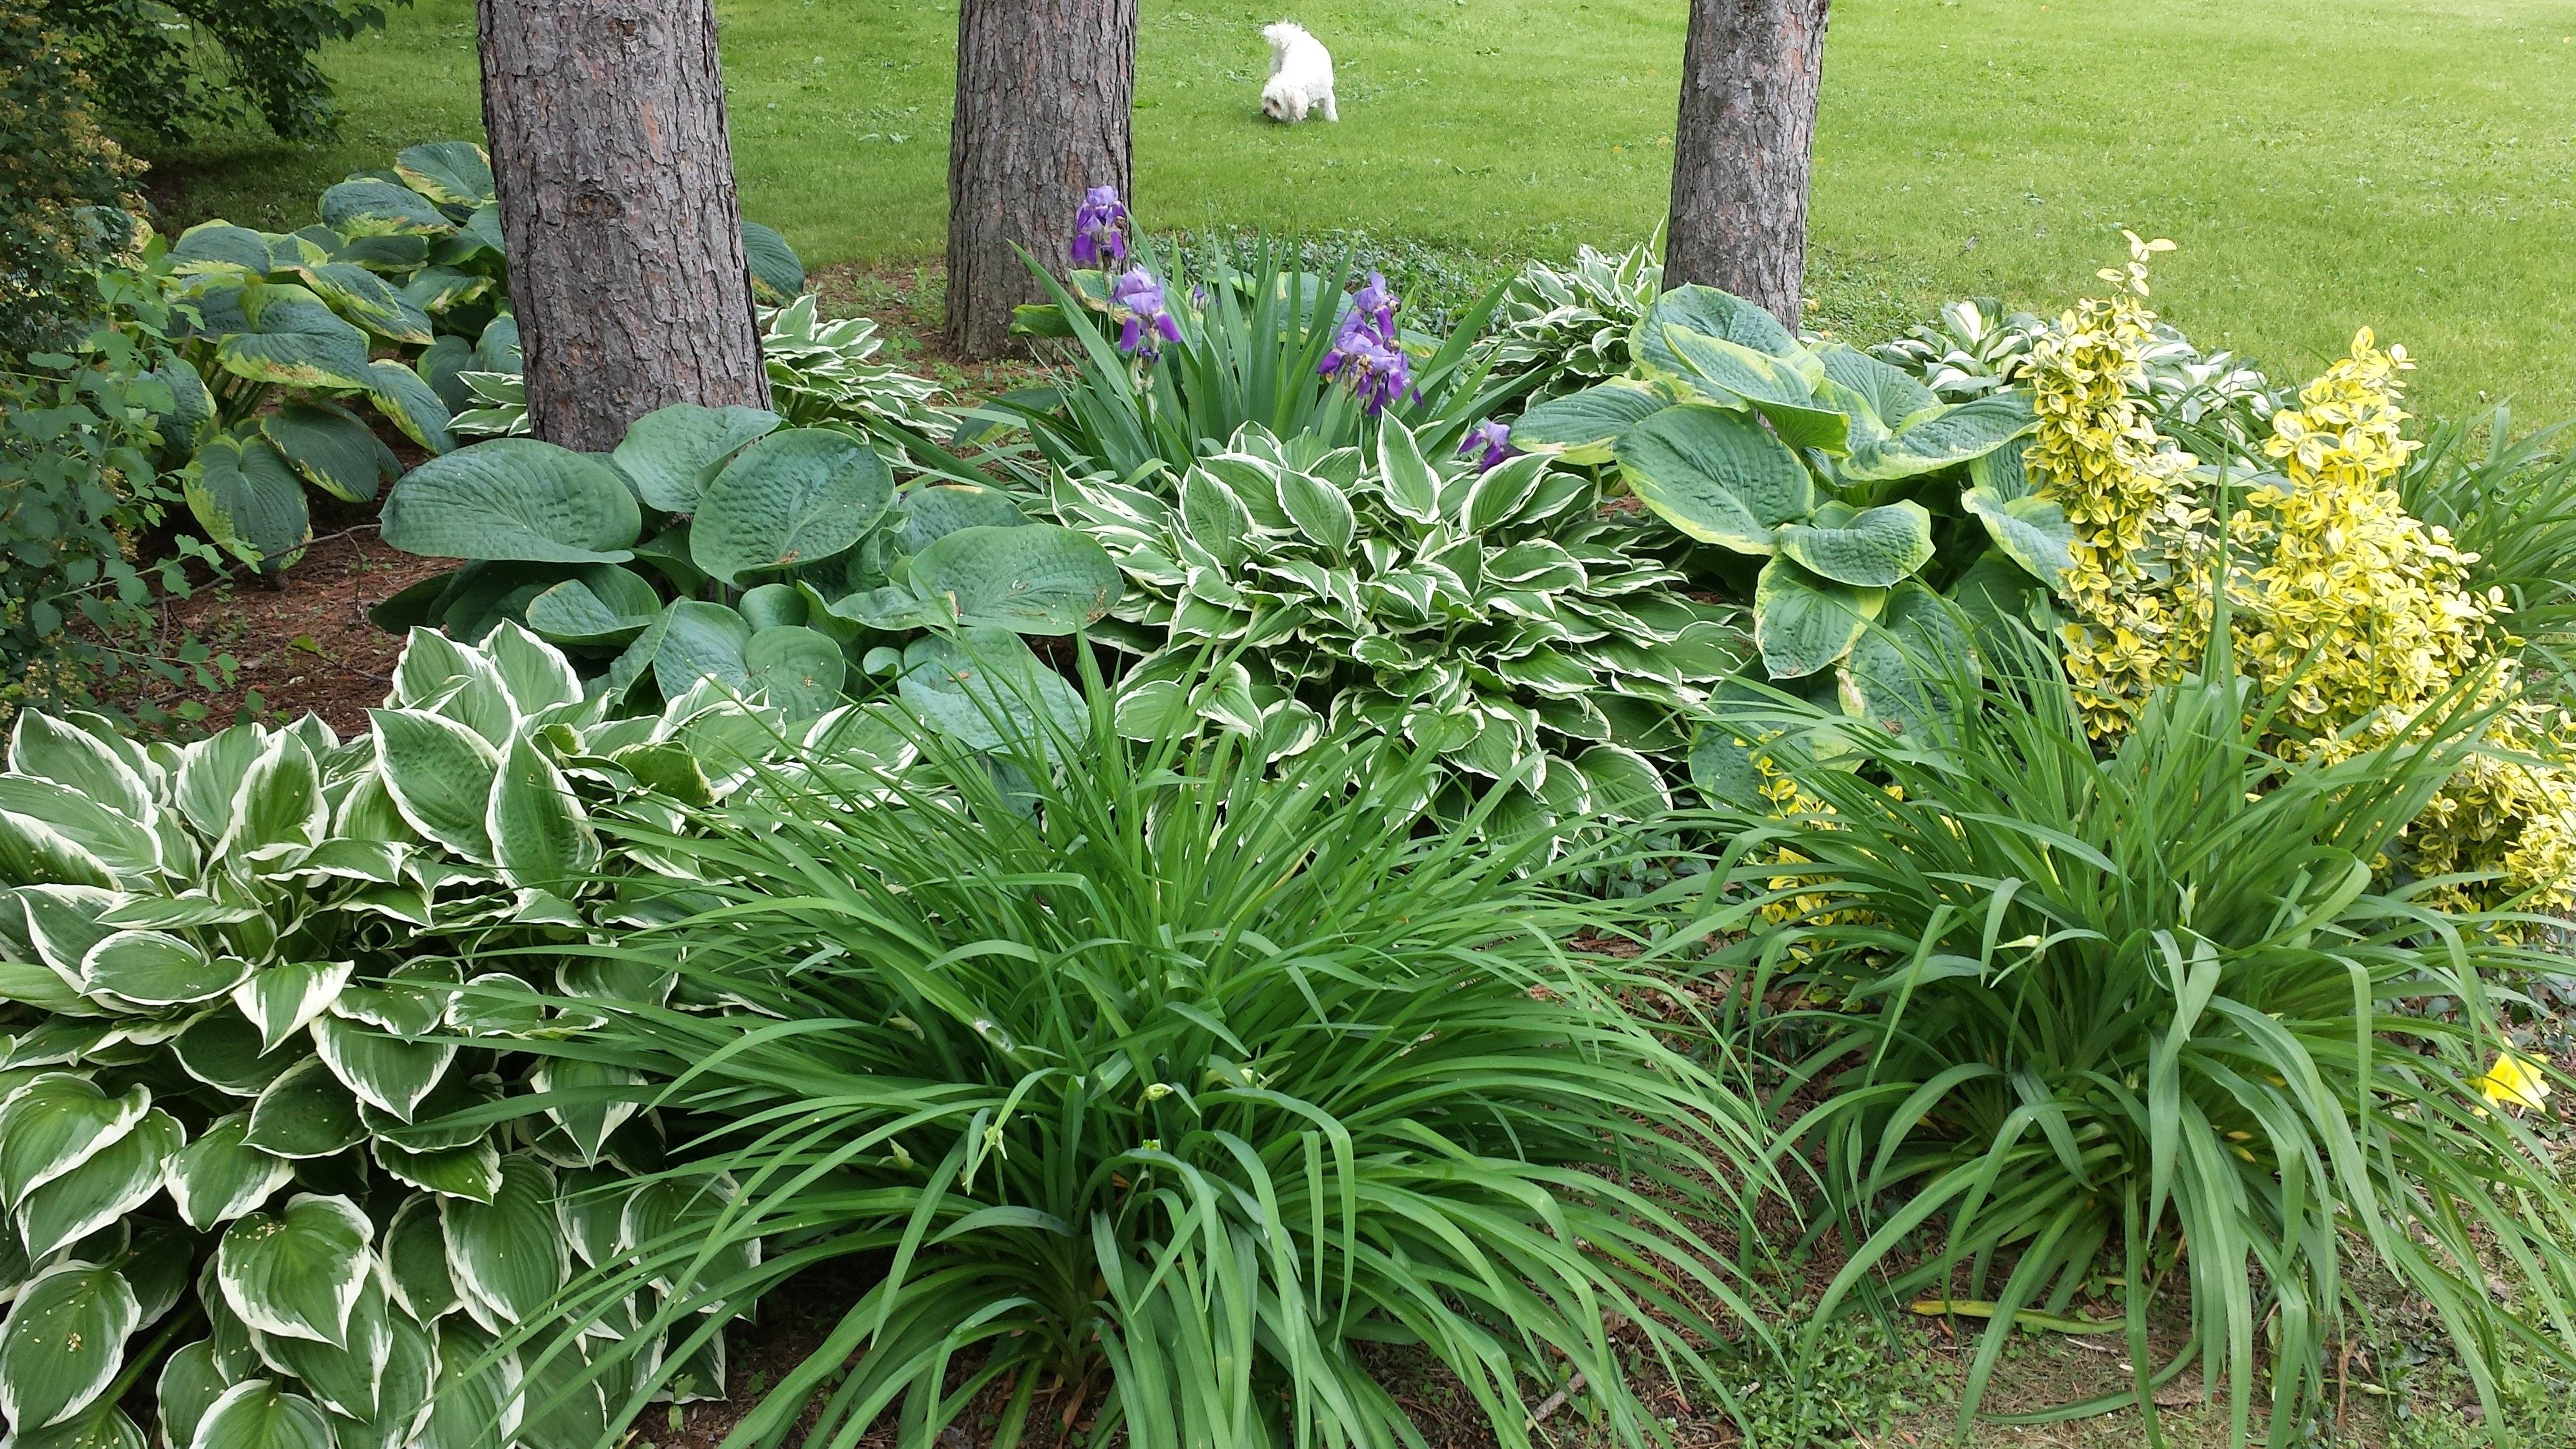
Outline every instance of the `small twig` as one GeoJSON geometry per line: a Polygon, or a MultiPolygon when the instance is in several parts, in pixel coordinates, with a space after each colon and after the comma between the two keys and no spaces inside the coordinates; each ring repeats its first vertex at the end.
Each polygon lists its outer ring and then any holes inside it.
{"type": "Polygon", "coordinates": [[[1585,1376],[1578,1370],[1566,1385],[1539,1403],[1530,1413],[1525,1428],[1534,1428],[1565,1406],[1572,1393],[1582,1391],[1586,1384],[1585,1376]]]}

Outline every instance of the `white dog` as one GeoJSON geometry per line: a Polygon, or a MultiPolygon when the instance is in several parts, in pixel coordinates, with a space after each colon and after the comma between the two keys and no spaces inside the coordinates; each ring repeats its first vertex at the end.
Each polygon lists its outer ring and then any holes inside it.
{"type": "Polygon", "coordinates": [[[1262,33],[1273,50],[1273,71],[1262,92],[1262,110],[1271,120],[1292,124],[1304,121],[1312,109],[1328,122],[1337,122],[1332,59],[1324,45],[1297,23],[1283,21],[1266,26],[1262,33]]]}

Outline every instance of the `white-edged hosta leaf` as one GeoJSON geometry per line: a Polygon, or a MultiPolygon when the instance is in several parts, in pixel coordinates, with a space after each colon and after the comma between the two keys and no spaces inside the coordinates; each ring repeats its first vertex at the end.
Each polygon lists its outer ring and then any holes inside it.
{"type": "Polygon", "coordinates": [[[185,1141],[185,1130],[176,1119],[157,1107],[148,1110],[131,1130],[72,1170],[28,1191],[16,1206],[14,1217],[19,1236],[32,1260],[39,1261],[101,1228],[117,1222],[160,1190],[168,1163],[185,1141]]]}
{"type": "Polygon", "coordinates": [[[208,1410],[231,1385],[223,1373],[212,1340],[201,1339],[178,1348],[165,1362],[157,1381],[156,1397],[159,1411],[162,1449],[185,1449],[208,1410]]]}
{"type": "Polygon", "coordinates": [[[43,884],[19,887],[14,894],[24,912],[29,939],[44,962],[64,978],[68,985],[78,986],[82,961],[90,950],[116,930],[102,918],[132,899],[114,891],[85,885],[43,884]]]}
{"type": "Polygon", "coordinates": [[[600,866],[600,840],[566,777],[529,733],[513,739],[499,764],[496,785],[491,789],[484,828],[500,871],[512,884],[568,895],[600,866]]]}
{"type": "Polygon", "coordinates": [[[350,962],[285,962],[260,969],[233,990],[232,999],[237,1008],[259,1030],[264,1050],[276,1048],[325,1012],[346,985],[353,968],[350,962]]]}
{"type": "Polygon", "coordinates": [[[301,1338],[347,1347],[349,1319],[374,1268],[370,1222],[346,1197],[297,1194],[279,1214],[254,1213],[236,1221],[226,1230],[217,1254],[217,1277],[227,1306],[258,1333],[301,1338]]]}
{"type": "MultiPolygon", "coordinates": [[[[730,1176],[657,1177],[643,1183],[626,1199],[620,1218],[619,1245],[623,1252],[667,1250],[678,1243],[703,1237],[731,1204],[737,1188],[730,1176]]],[[[698,1270],[701,1282],[718,1282],[758,1265],[757,1245],[739,1240],[729,1244],[698,1270]]],[[[674,1287],[668,1278],[656,1278],[655,1288],[667,1293],[674,1287]]]]}
{"type": "Polygon", "coordinates": [[[231,826],[233,807],[240,782],[265,747],[265,735],[257,724],[243,723],[187,746],[177,774],[175,801],[188,823],[209,840],[222,837],[231,826]]]}
{"type": "Polygon", "coordinates": [[[267,1379],[250,1379],[228,1388],[205,1412],[185,1449],[334,1449],[334,1441],[323,1409],[302,1395],[283,1391],[267,1379]]]}
{"type": "Polygon", "coordinates": [[[160,869],[163,858],[161,839],[151,828],[68,787],[34,775],[12,774],[0,776],[0,811],[40,821],[76,844],[121,878],[131,879],[160,869]]]}
{"type": "Polygon", "coordinates": [[[43,1073],[19,1085],[0,1108],[0,1203],[15,1208],[31,1190],[74,1170],[130,1133],[151,1108],[151,1092],[139,1084],[111,1098],[86,1077],[70,1073],[43,1073]]]}
{"type": "Polygon", "coordinates": [[[372,1418],[376,1407],[378,1383],[391,1342],[389,1301],[380,1274],[371,1271],[364,1279],[346,1320],[344,1345],[298,1336],[253,1331],[253,1342],[265,1365],[297,1382],[329,1411],[360,1420],[372,1418]]]}
{"type": "Polygon", "coordinates": [[[293,1177],[291,1163],[246,1144],[249,1114],[240,1111],[217,1119],[172,1158],[166,1183],[184,1221],[203,1232],[258,1208],[293,1177]]]}
{"type": "Polygon", "coordinates": [[[546,1113],[560,1126],[586,1160],[596,1162],[605,1141],[639,1109],[632,1088],[642,1080],[633,1070],[609,1063],[579,1058],[546,1058],[531,1075],[530,1087],[538,1094],[561,1094],[566,1100],[550,1104],[546,1113]]]}
{"type": "Polygon", "coordinates": [[[82,962],[82,983],[84,991],[102,992],[141,1006],[166,1006],[204,1001],[225,995],[249,976],[250,964],[235,957],[210,958],[198,947],[181,937],[160,931],[121,930],[101,940],[87,952],[82,962]]]}
{"type": "Polygon", "coordinates": [[[416,1442],[420,1449],[501,1449],[518,1441],[522,1406],[520,1366],[516,1354],[504,1354],[478,1372],[469,1371],[492,1354],[492,1340],[476,1328],[450,1317],[437,1325],[440,1371],[433,1390],[430,1419],[416,1442]]]}
{"type": "Polygon", "coordinates": [[[358,1116],[357,1098],[319,1058],[307,1058],[279,1077],[253,1103],[246,1139],[249,1144],[279,1156],[297,1159],[324,1157],[356,1144],[368,1135],[358,1116]]]}
{"type": "Polygon", "coordinates": [[[0,1412],[20,1434],[64,1421],[95,1401],[113,1383],[123,1362],[126,1338],[140,1324],[140,1306],[125,1279],[113,1269],[68,1261],[42,1272],[20,1291],[0,1332],[0,1412]]]}
{"type": "Polygon", "coordinates": [[[532,717],[550,709],[580,702],[584,696],[579,676],[563,653],[517,624],[505,619],[483,642],[482,647],[493,678],[520,717],[532,717]]]}
{"type": "Polygon", "coordinates": [[[503,1161],[501,1188],[489,1205],[458,1198],[442,1198],[440,1208],[450,1272],[475,1319],[498,1332],[501,1325],[528,1322],[542,1312],[567,1279],[570,1257],[556,1220],[556,1180],[552,1168],[531,1153],[513,1153],[503,1161]]]}
{"type": "Polygon", "coordinates": [[[479,1140],[461,1147],[415,1152],[378,1138],[370,1147],[377,1163],[389,1175],[405,1184],[444,1197],[463,1198],[486,1204],[493,1202],[501,1183],[500,1153],[488,1140],[479,1140]]]}
{"type": "Polygon", "coordinates": [[[39,710],[21,710],[12,726],[8,755],[9,770],[46,779],[139,823],[151,818],[152,808],[150,791],[140,774],[109,745],[92,732],[39,710]]]}
{"type": "Polygon", "coordinates": [[[430,1325],[462,1303],[447,1264],[445,1241],[436,1196],[425,1193],[409,1197],[395,1213],[385,1235],[382,1251],[395,1302],[415,1320],[430,1325]]]}
{"type": "Polygon", "coordinates": [[[330,811],[323,797],[319,766],[306,744],[289,730],[272,733],[261,752],[243,773],[230,808],[230,819],[215,852],[218,856],[234,860],[263,861],[285,851],[318,845],[329,831],[330,811]]]}
{"type": "Polygon", "coordinates": [[[380,771],[402,817],[419,831],[475,863],[490,864],[494,858],[485,819],[501,757],[479,733],[441,716],[405,708],[370,711],[380,771]]]}
{"type": "Polygon", "coordinates": [[[197,1015],[169,1044],[181,1068],[197,1080],[236,1097],[255,1098],[305,1056],[299,1048],[282,1043],[273,1049],[264,1043],[256,1027],[235,1012],[218,1007],[197,1015]]]}
{"type": "Polygon", "coordinates": [[[454,1058],[456,1048],[450,1043],[406,1040],[377,1028],[328,1012],[314,1020],[310,1028],[318,1056],[357,1098],[408,1123],[416,1106],[432,1091],[454,1058]]]}

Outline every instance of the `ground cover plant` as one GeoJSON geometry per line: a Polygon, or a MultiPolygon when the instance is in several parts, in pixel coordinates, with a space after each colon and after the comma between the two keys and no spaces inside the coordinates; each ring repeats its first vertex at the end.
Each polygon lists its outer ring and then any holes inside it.
{"type": "MultiPolygon", "coordinates": [[[[1759,1135],[1708,1037],[1685,1017],[1651,1028],[1619,1000],[1656,983],[1562,944],[1575,930],[1622,930],[1621,910],[1572,892],[1548,831],[1425,833],[1426,762],[1381,738],[1358,760],[1318,751],[1273,769],[1232,735],[1201,739],[1180,708],[1151,744],[1117,741],[1109,692],[1094,678],[1080,740],[1015,732],[994,762],[921,730],[915,769],[707,812],[690,825],[706,891],[703,913],[592,952],[606,970],[676,962],[689,992],[740,1004],[722,1013],[626,1004],[563,1053],[644,1072],[634,1105],[720,1121],[659,1182],[725,1183],[724,1200],[579,1285],[566,1324],[617,1315],[640,1284],[669,1285],[659,1329],[708,1304],[730,1312],[804,1267],[846,1259],[866,1266],[867,1286],[731,1435],[734,1445],[842,1440],[888,1412],[901,1444],[930,1445],[979,1401],[992,1408],[994,1444],[1066,1431],[1144,1445],[1410,1442],[1406,1414],[1381,1385],[1376,1346],[1410,1343],[1456,1374],[1502,1443],[1529,1443],[1528,1402],[1561,1387],[1618,1443],[1659,1437],[1624,1363],[1644,1360],[1717,1397],[1702,1354],[1715,1336],[1755,1335],[1734,1266],[1653,1193],[1686,1192],[1720,1218],[1766,1181],[1759,1135]]],[[[632,1364],[635,1407],[660,1375],[632,1342],[590,1345],[597,1369],[632,1364]]],[[[630,842],[660,852],[678,842],[643,831],[630,842]]]]}

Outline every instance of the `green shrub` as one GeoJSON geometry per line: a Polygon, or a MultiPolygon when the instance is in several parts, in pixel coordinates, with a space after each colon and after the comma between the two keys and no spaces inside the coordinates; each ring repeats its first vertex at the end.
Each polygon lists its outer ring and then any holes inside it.
{"type": "Polygon", "coordinates": [[[2508,607],[2507,625],[2530,646],[2545,650],[2553,687],[2564,694],[2568,644],[2576,640],[2576,451],[2569,447],[2570,424],[2562,423],[2516,436],[2510,408],[2501,404],[2471,418],[2436,423],[2392,483],[2409,515],[2446,530],[2465,559],[2468,585],[2480,595],[2500,589],[2508,607]]]}
{"type": "Polygon", "coordinates": [[[89,91],[106,114],[168,140],[180,140],[204,128],[261,119],[283,140],[306,141],[328,138],[338,128],[329,80],[316,59],[326,43],[349,40],[384,25],[384,6],[372,0],[49,0],[48,10],[86,53],[89,91]]]}
{"type": "Polygon", "coordinates": [[[1538,262],[1529,263],[1506,286],[1476,351],[1492,387],[1529,407],[1626,375],[1634,364],[1632,342],[1637,326],[1662,294],[1663,269],[1655,246],[1649,243],[1613,258],[1584,245],[1570,266],[1561,268],[1538,262]]]}
{"type": "Polygon", "coordinates": [[[1104,477],[1058,476],[1054,513],[1105,543],[1126,573],[1129,589],[1098,636],[1142,657],[1122,679],[1123,710],[1152,725],[1210,644],[1234,652],[1190,704],[1205,721],[1258,737],[1265,754],[1296,754],[1326,736],[1400,735],[1440,761],[1441,813],[1457,817],[1494,780],[1509,785],[1509,814],[1646,816],[1669,806],[1662,768],[1682,754],[1706,694],[1748,655],[1737,612],[1695,602],[1676,587],[1682,577],[1653,555],[1638,517],[1603,513],[1600,486],[1588,475],[1525,455],[1480,470],[1475,460],[1424,457],[1414,433],[1387,419],[1368,446],[1328,449],[1310,435],[1284,442],[1250,426],[1172,483],[1163,474],[1126,487],[1104,477]]]}
{"type": "MultiPolygon", "coordinates": [[[[593,962],[517,959],[467,981],[459,953],[551,948],[686,913],[686,852],[603,851],[599,832],[621,818],[668,822],[753,781],[744,763],[775,747],[784,722],[702,692],[655,717],[607,722],[561,655],[512,627],[477,649],[416,635],[367,737],[344,743],[312,716],[280,730],[249,722],[188,746],[133,743],[96,715],[19,715],[0,789],[0,1207],[0,1285],[17,1303],[0,1332],[0,1405],[20,1441],[139,1446],[126,1387],[157,1382],[161,1444],[233,1415],[271,1424],[267,1444],[502,1449],[498,1407],[456,1387],[501,1334],[530,1321],[574,1269],[615,1253],[634,1172],[659,1167],[666,1118],[580,1097],[618,1072],[524,1055],[522,1038],[560,1034],[608,999],[666,1000],[672,978],[593,962]],[[537,986],[594,1006],[550,1013],[526,999],[537,986]]],[[[720,1354],[677,1367],[698,1396],[721,1394],[720,1354]]],[[[532,1423],[520,1441],[553,1449],[596,1433],[589,1431],[532,1423]]],[[[825,724],[843,761],[858,747],[847,715],[825,724]]]]}
{"type": "MultiPolygon", "coordinates": [[[[1416,1432],[1377,1376],[1383,1345],[1411,1345],[1455,1374],[1503,1444],[1529,1443],[1528,1404],[1581,1373],[1573,1399],[1615,1443],[1662,1437],[1629,1365],[1653,1363],[1719,1402],[1701,1348],[1747,1309],[1736,1279],[1664,1195],[1681,1193],[1714,1209],[1766,1182],[1757,1136],[1689,1021],[1645,1022],[1622,1002],[1661,983],[1559,944],[1572,931],[1619,931],[1618,911],[1563,892],[1545,832],[1492,841],[1423,832],[1427,769],[1381,740],[1357,760],[1319,752],[1272,770],[1232,739],[1105,748],[1060,773],[1022,736],[1005,771],[927,736],[915,774],[705,814],[708,910],[595,953],[604,968],[673,961],[696,990],[742,1004],[723,1015],[622,1005],[566,1055],[643,1070],[637,1105],[725,1120],[664,1181],[734,1183],[729,1199],[585,1283],[565,1312],[566,1332],[621,1307],[643,1283],[671,1285],[656,1329],[707,1303],[737,1304],[810,1265],[849,1260],[868,1285],[732,1434],[736,1446],[849,1440],[890,1410],[902,1445],[925,1449],[990,1388],[1003,1447],[1058,1422],[1138,1447],[1412,1442],[1416,1432]]],[[[597,1369],[633,1374],[629,1413],[660,1377],[632,1341],[590,1340],[597,1369]]],[[[1089,728],[1107,739],[1110,698],[1095,688],[1089,728]]],[[[648,831],[620,843],[659,851],[677,842],[648,831]]]]}
{"type": "Polygon", "coordinates": [[[2550,958],[2507,944],[2506,921],[2436,909],[2437,885],[2375,890],[2372,865],[2474,749],[2485,718],[2452,700],[2399,743],[2338,760],[2286,764],[2264,749],[2268,701],[2221,672],[2158,689],[2108,759],[2097,759],[2077,703],[2043,648],[2027,641],[1998,664],[2009,685],[1983,688],[1962,676],[1949,722],[1898,744],[1869,738],[1880,765],[1859,774],[1828,761],[1861,745],[1857,725],[1825,717],[1747,721],[1803,803],[1747,838],[1739,880],[1766,896],[1784,928],[1738,949],[1744,961],[1833,1005],[1803,1018],[1825,1040],[1794,1078],[1826,1092],[1797,1130],[1821,1150],[1830,1200],[1858,1244],[1814,1320],[1869,1284],[1992,1315],[1967,1379],[1962,1424],[1974,1413],[2017,1313],[2077,1314],[2092,1293],[2119,1303],[2137,1388],[2063,1413],[2137,1404],[2152,1417],[2152,1388],[2196,1361],[2204,1384],[2226,1383],[2237,1442],[2268,1379],[2271,1443],[2294,1443],[2317,1403],[2344,1314],[2343,1252],[2362,1244],[2440,1315],[2494,1413],[2492,1364],[2515,1342],[2566,1363],[2576,1283],[2576,1208],[2557,1184],[2548,1146],[2516,1118],[2541,1070],[2509,1049],[2493,1022],[2505,974],[2546,967],[2550,958]],[[2188,1305],[2192,1336],[2169,1363],[2148,1356],[2147,1315],[2177,1299],[2188,1305]],[[2436,994],[2464,1004],[2457,1020],[2409,1009],[2436,994]]]}
{"type": "Polygon", "coordinates": [[[80,60],[70,49],[55,12],[13,5],[0,15],[0,358],[65,347],[87,330],[98,300],[88,277],[96,263],[129,245],[139,204],[131,189],[141,169],[100,128],[83,102],[80,60]]]}
{"type": "Polygon", "coordinates": [[[473,640],[509,620],[567,648],[615,708],[683,697],[704,680],[763,696],[801,722],[834,709],[850,682],[901,674],[901,688],[970,736],[983,727],[961,681],[948,678],[951,644],[921,632],[930,625],[991,632],[1023,673],[1043,671],[1017,634],[1066,635],[1102,615],[1120,589],[1117,568],[1096,542],[1064,528],[1032,522],[998,489],[923,481],[897,495],[890,469],[866,436],[851,426],[785,427],[774,412],[677,404],[641,417],[605,460],[525,437],[488,440],[424,462],[393,489],[381,517],[384,542],[413,554],[472,561],[402,592],[373,614],[388,628],[434,625],[473,640]]]}

